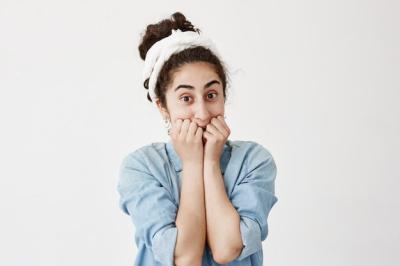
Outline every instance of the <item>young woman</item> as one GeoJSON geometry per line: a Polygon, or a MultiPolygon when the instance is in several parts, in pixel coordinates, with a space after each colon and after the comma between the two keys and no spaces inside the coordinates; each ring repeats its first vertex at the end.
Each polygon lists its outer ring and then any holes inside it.
{"type": "Polygon", "coordinates": [[[138,250],[135,265],[145,266],[162,265],[263,265],[262,241],[266,239],[268,233],[267,216],[277,200],[274,191],[274,187],[277,170],[273,157],[267,149],[253,141],[228,140],[230,129],[225,120],[224,108],[227,82],[226,71],[214,44],[189,22],[182,13],[176,12],[170,18],[148,26],[139,48],[141,58],[146,62],[143,73],[144,87],[149,90],[147,97],[158,109],[166,122],[170,138],[168,142],[155,142],[141,147],[131,152],[123,159],[119,176],[118,189],[121,209],[130,216],[135,226],[135,240],[138,250]]]}

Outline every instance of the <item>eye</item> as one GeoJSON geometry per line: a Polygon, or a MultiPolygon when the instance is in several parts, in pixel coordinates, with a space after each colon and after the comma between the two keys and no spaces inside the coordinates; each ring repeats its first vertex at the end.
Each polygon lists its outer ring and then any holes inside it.
{"type": "Polygon", "coordinates": [[[207,96],[208,99],[212,99],[216,97],[217,97],[218,94],[214,92],[214,93],[208,93],[207,96]],[[215,94],[215,97],[209,97],[210,95],[214,95],[215,94]]]}
{"type": "Polygon", "coordinates": [[[185,99],[182,101],[186,102],[190,102],[189,101],[188,99],[191,97],[189,96],[184,96],[179,99],[185,99]]]}

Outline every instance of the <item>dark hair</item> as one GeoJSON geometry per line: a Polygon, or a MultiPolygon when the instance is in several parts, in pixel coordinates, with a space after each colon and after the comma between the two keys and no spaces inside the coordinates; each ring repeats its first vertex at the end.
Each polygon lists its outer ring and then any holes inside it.
{"type": "MultiPolygon", "coordinates": [[[[165,97],[166,89],[171,80],[172,74],[185,64],[193,62],[206,62],[211,64],[222,82],[224,98],[226,99],[227,76],[226,73],[227,71],[224,64],[212,51],[205,47],[201,46],[194,47],[191,47],[172,55],[165,63],[161,69],[158,76],[155,89],[155,93],[160,99],[162,106],[166,108],[166,101],[165,97]]],[[[172,29],[179,29],[182,31],[191,31],[199,33],[202,32],[193,26],[181,12],[175,12],[171,17],[171,19],[165,19],[155,24],[148,25],[138,48],[141,59],[145,60],[148,51],[154,43],[172,34],[172,29]]],[[[148,91],[148,85],[149,79],[146,79],[143,85],[148,91]]],[[[148,92],[147,94],[147,99],[152,102],[148,92]]]]}

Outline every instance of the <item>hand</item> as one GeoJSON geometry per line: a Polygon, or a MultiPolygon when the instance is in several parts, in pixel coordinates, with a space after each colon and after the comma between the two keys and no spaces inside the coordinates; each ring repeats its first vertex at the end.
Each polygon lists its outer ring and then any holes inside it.
{"type": "Polygon", "coordinates": [[[211,119],[211,122],[207,125],[206,129],[203,134],[206,142],[204,149],[204,161],[216,162],[219,163],[220,161],[220,157],[223,151],[224,145],[229,136],[231,132],[224,119],[221,115],[211,119]]]}
{"type": "Polygon", "coordinates": [[[173,146],[175,150],[178,154],[183,164],[194,162],[203,162],[203,150],[204,152],[202,137],[203,133],[203,129],[197,126],[196,122],[191,122],[190,119],[177,119],[175,123],[174,122],[172,126],[170,135],[173,146]]]}

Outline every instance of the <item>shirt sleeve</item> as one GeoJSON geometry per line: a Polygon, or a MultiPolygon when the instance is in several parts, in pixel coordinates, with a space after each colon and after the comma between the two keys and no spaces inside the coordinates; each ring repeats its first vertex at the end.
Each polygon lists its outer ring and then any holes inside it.
{"type": "Polygon", "coordinates": [[[268,230],[267,218],[271,209],[278,200],[275,194],[275,180],[277,172],[277,168],[274,160],[271,154],[262,146],[257,143],[247,155],[244,160],[244,175],[232,192],[231,201],[238,212],[240,216],[240,228],[242,240],[244,246],[240,254],[235,260],[241,260],[256,252],[262,248],[262,242],[267,238],[268,230]]]}
{"type": "Polygon", "coordinates": [[[139,150],[125,157],[121,166],[117,188],[120,195],[119,205],[122,210],[131,217],[136,230],[136,237],[145,243],[147,247],[151,248],[155,259],[163,265],[174,265],[174,252],[177,236],[177,230],[175,222],[178,207],[174,202],[170,193],[150,172],[144,161],[144,154],[139,150]]]}

